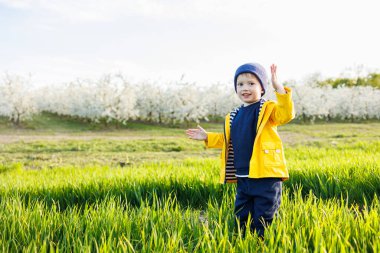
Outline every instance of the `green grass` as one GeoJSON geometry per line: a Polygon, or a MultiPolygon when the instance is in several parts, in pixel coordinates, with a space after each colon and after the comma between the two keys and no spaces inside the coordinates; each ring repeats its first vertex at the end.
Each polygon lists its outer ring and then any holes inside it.
{"type": "Polygon", "coordinates": [[[297,144],[310,146],[313,145],[318,145],[322,143],[329,145],[335,145],[341,143],[345,144],[359,142],[361,141],[368,142],[375,140],[380,140],[380,122],[373,122],[368,124],[360,123],[328,123],[308,124],[304,125],[300,124],[289,124],[279,127],[279,131],[285,142],[290,145],[297,145],[297,144]]]}
{"type": "Polygon", "coordinates": [[[59,206],[55,204],[47,206],[43,201],[31,201],[26,203],[17,199],[6,199],[0,203],[0,207],[2,211],[0,227],[2,232],[0,236],[0,248],[4,251],[45,251],[49,250],[94,252],[99,251],[153,252],[263,252],[340,252],[344,251],[359,252],[379,252],[379,220],[380,206],[378,200],[362,209],[347,206],[344,201],[336,200],[323,201],[311,195],[305,198],[296,192],[292,197],[285,189],[281,209],[277,218],[267,231],[263,242],[259,241],[256,236],[250,234],[244,239],[234,231],[234,218],[230,207],[234,204],[229,191],[224,193],[220,204],[215,203],[213,198],[209,199],[206,211],[189,208],[183,208],[178,205],[174,195],[160,199],[153,193],[149,201],[143,200],[137,208],[127,204],[118,198],[108,197],[91,205],[86,205],[79,209],[75,206],[59,212],[59,206]]]}
{"type": "MultiPolygon", "coordinates": [[[[62,133],[76,135],[82,133],[89,135],[93,134],[112,135],[129,135],[134,136],[143,134],[144,136],[148,135],[155,136],[170,136],[174,135],[178,136],[183,134],[183,130],[188,127],[197,127],[196,123],[187,125],[173,126],[167,126],[155,123],[151,123],[149,124],[132,120],[125,125],[117,123],[112,123],[107,124],[103,123],[92,123],[82,119],[78,119],[70,117],[64,117],[49,113],[43,113],[36,115],[30,120],[21,123],[21,125],[17,127],[11,124],[8,119],[4,117],[0,117],[0,134],[18,134],[29,135],[33,134],[38,135],[53,134],[62,133]]],[[[222,130],[223,124],[221,123],[209,123],[205,122],[201,124],[211,130],[222,130]]]]}
{"type": "Polygon", "coordinates": [[[96,139],[88,141],[69,140],[61,141],[35,141],[27,144],[22,142],[5,145],[0,146],[0,152],[9,153],[15,153],[19,152],[26,153],[50,153],[74,151],[93,152],[140,152],[144,151],[149,152],[170,152],[193,151],[205,150],[196,142],[178,138],[172,139],[168,138],[164,140],[147,139],[143,140],[108,140],[96,139]]]}
{"type": "Polygon", "coordinates": [[[21,244],[7,245],[7,249],[16,249],[25,246],[39,250],[45,243],[65,250],[75,248],[83,247],[93,250],[101,246],[109,249],[128,246],[138,250],[147,251],[152,248],[158,251],[174,252],[179,249],[191,251],[198,247],[208,251],[219,250],[225,244],[226,250],[243,250],[249,247],[263,247],[267,249],[322,249],[340,247],[359,251],[378,247],[377,237],[379,208],[376,202],[361,209],[356,206],[348,206],[345,201],[335,198],[326,201],[317,198],[311,193],[305,197],[296,190],[290,195],[288,187],[285,193],[279,218],[269,231],[270,237],[264,245],[257,245],[256,239],[249,237],[242,242],[233,237],[232,229],[233,219],[231,209],[234,191],[233,187],[219,187],[209,175],[215,176],[213,161],[203,162],[188,161],[185,165],[174,164],[170,167],[166,164],[145,166],[146,170],[137,170],[127,171],[120,169],[98,168],[84,168],[79,171],[75,168],[57,169],[53,171],[31,171],[25,172],[19,167],[7,172],[3,180],[13,184],[3,185],[1,207],[3,211],[2,222],[5,242],[7,232],[21,244]],[[338,240],[342,235],[348,242],[342,243],[338,240]],[[15,222],[28,220],[28,224],[23,222],[15,226],[15,222]],[[156,168],[168,168],[161,173],[156,168]],[[168,247],[168,242],[172,242],[172,248],[168,247]],[[183,172],[183,176],[178,175],[179,170],[183,172]],[[25,194],[29,194],[29,198],[24,198],[25,194]],[[149,236],[156,233],[156,238],[149,236]],[[40,178],[46,179],[41,183],[40,178]]]}
{"type": "MultiPolygon", "coordinates": [[[[15,129],[4,125],[0,127],[0,134],[7,137],[30,137],[24,140],[0,141],[0,232],[0,252],[42,252],[47,251],[92,252],[116,251],[131,252],[379,252],[380,248],[380,123],[360,124],[323,124],[307,125],[291,124],[280,127],[280,134],[284,140],[285,150],[291,179],[284,182],[284,192],[278,217],[266,232],[264,241],[260,241],[255,234],[250,234],[244,239],[235,231],[233,210],[235,190],[235,185],[222,185],[218,184],[219,164],[219,150],[205,150],[202,143],[189,140],[184,136],[184,128],[174,128],[134,124],[122,129],[96,129],[88,130],[83,122],[68,122],[66,126],[60,124],[58,118],[56,123],[33,123],[36,128],[15,129]],[[59,139],[62,133],[68,138],[59,139]]],[[[221,124],[202,124],[206,129],[221,130],[221,124]]]]}

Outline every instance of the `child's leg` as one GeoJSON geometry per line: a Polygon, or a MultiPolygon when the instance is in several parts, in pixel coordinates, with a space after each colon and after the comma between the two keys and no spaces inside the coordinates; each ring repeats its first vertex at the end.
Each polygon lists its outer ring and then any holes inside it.
{"type": "Polygon", "coordinates": [[[265,227],[271,224],[275,214],[276,214],[280,206],[281,200],[282,187],[282,183],[281,179],[269,178],[262,181],[262,186],[258,193],[255,197],[254,200],[253,223],[251,229],[257,232],[258,236],[263,237],[264,233],[265,227]]]}
{"type": "MultiPolygon", "coordinates": [[[[253,200],[252,196],[248,195],[246,191],[248,190],[247,183],[248,178],[238,178],[236,194],[235,207],[234,213],[235,213],[237,221],[240,224],[235,223],[237,229],[238,228],[240,227],[240,231],[243,237],[245,236],[246,227],[248,220],[249,216],[252,219],[253,215],[252,213],[253,209],[253,200]]],[[[254,221],[253,220],[250,222],[252,223],[254,221]]]]}

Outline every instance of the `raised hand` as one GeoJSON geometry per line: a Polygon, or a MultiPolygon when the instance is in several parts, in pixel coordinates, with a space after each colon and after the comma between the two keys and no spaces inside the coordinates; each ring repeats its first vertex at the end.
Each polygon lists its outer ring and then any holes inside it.
{"type": "Polygon", "coordinates": [[[282,84],[278,82],[277,73],[277,65],[273,64],[270,66],[271,70],[271,80],[273,88],[277,91],[276,92],[283,94],[287,93],[286,92],[282,84]]]}
{"type": "Polygon", "coordinates": [[[187,129],[186,132],[187,136],[191,139],[198,140],[206,140],[207,138],[207,133],[202,127],[198,125],[196,129],[187,129]]]}

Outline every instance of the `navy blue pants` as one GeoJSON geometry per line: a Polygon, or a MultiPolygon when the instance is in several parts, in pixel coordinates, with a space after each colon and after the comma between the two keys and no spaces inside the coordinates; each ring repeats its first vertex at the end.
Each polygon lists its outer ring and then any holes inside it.
{"type": "Polygon", "coordinates": [[[245,235],[248,218],[250,215],[251,219],[251,224],[250,228],[251,232],[255,231],[260,237],[264,236],[265,227],[271,224],[274,217],[277,212],[281,202],[282,184],[282,180],[279,178],[262,178],[258,179],[246,178],[238,178],[237,185],[237,191],[235,203],[235,214],[243,236],[245,235]]]}

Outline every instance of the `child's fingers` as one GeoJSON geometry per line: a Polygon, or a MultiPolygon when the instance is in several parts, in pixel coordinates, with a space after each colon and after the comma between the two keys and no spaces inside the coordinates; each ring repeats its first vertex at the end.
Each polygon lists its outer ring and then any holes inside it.
{"type": "Polygon", "coordinates": [[[188,136],[188,138],[196,140],[201,140],[204,138],[200,138],[202,137],[197,134],[192,133],[194,134],[190,134],[186,135],[188,136]]]}
{"type": "Polygon", "coordinates": [[[186,134],[190,136],[194,136],[200,133],[198,132],[201,130],[197,129],[188,129],[187,131],[186,129],[186,134]]]}
{"type": "Polygon", "coordinates": [[[190,138],[194,138],[198,135],[194,133],[190,133],[186,135],[190,138]]]}
{"type": "Polygon", "coordinates": [[[271,73],[274,74],[275,74],[277,70],[277,66],[274,64],[272,64],[271,67],[271,73]]]}
{"type": "Polygon", "coordinates": [[[190,129],[186,130],[186,133],[189,134],[194,134],[199,133],[200,130],[198,129],[190,129]]]}
{"type": "Polygon", "coordinates": [[[191,133],[186,133],[189,138],[194,138],[196,135],[196,133],[190,132],[191,133]]]}

